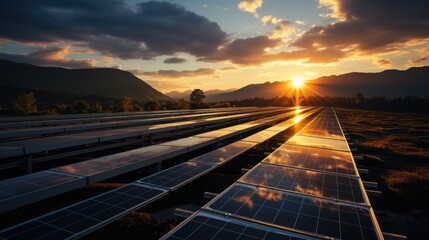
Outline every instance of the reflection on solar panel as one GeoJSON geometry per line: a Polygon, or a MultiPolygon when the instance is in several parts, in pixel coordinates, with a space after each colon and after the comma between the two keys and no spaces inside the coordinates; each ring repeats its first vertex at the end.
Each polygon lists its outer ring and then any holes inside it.
{"type": "Polygon", "coordinates": [[[328,150],[316,148],[299,146],[285,144],[268,156],[261,162],[286,166],[290,166],[299,168],[310,169],[321,171],[351,175],[358,175],[350,153],[348,152],[328,150]]]}
{"type": "Polygon", "coordinates": [[[184,185],[217,167],[214,165],[207,164],[195,162],[190,162],[188,161],[157,173],[144,178],[138,181],[139,182],[169,189],[174,190],[184,185]]]}
{"type": "Polygon", "coordinates": [[[277,229],[268,227],[253,223],[225,217],[203,212],[199,212],[189,219],[176,230],[161,239],[188,240],[199,240],[203,239],[212,240],[258,240],[262,239],[271,240],[277,240],[281,239],[285,240],[314,239],[308,236],[303,236],[277,229]]]}
{"type": "Polygon", "coordinates": [[[35,219],[28,221],[0,232],[0,238],[15,239],[62,239],[70,237],[77,237],[82,235],[87,231],[96,229],[109,223],[119,216],[122,216],[138,208],[142,207],[159,198],[167,194],[167,191],[141,186],[135,184],[131,184],[78,203],[35,219]]]}
{"type": "Polygon", "coordinates": [[[280,132],[270,131],[264,131],[266,130],[259,132],[250,136],[246,138],[242,139],[242,141],[245,141],[259,143],[263,142],[272,137],[280,132]]]}
{"type": "Polygon", "coordinates": [[[0,181],[0,213],[25,205],[29,203],[62,193],[73,189],[86,186],[86,179],[82,177],[63,174],[50,171],[42,171],[30,175],[26,175],[6,180],[0,181]]]}
{"type": "MultiPolygon", "coordinates": [[[[216,216],[226,216],[233,221],[239,220],[247,223],[251,222],[266,229],[274,227],[300,234],[307,240],[310,236],[325,239],[382,239],[380,230],[363,188],[349,149],[333,109],[329,108],[320,114],[301,131],[251,170],[236,183],[219,195],[205,206],[196,214],[209,212],[216,216]]],[[[171,233],[172,239],[191,239],[195,229],[207,227],[208,236],[216,236],[217,232],[223,232],[222,226],[211,230],[213,224],[205,219],[196,222],[195,217],[171,233]]],[[[263,239],[263,235],[258,238],[263,239]]]]}
{"type": "Polygon", "coordinates": [[[326,115],[320,115],[317,117],[304,128],[299,134],[300,135],[313,136],[330,138],[344,140],[344,136],[342,131],[335,116],[324,114],[326,115]]]}
{"type": "Polygon", "coordinates": [[[295,135],[295,136],[288,140],[288,144],[313,147],[343,151],[350,151],[347,141],[332,139],[323,138],[311,137],[295,135]]]}
{"type": "Polygon", "coordinates": [[[90,183],[96,182],[128,172],[142,167],[151,165],[152,164],[187,152],[187,148],[183,147],[167,146],[154,145],[137,149],[115,154],[102,157],[91,160],[81,162],[60,167],[53,169],[56,171],[87,176],[90,183]]]}
{"type": "Polygon", "coordinates": [[[196,157],[189,161],[194,162],[200,162],[210,164],[220,165],[225,163],[225,162],[257,145],[256,143],[250,142],[238,141],[233,143],[215,150],[203,155],[196,157]]]}
{"type": "Polygon", "coordinates": [[[294,194],[270,189],[239,184],[235,184],[221,195],[219,195],[204,208],[210,211],[212,209],[218,211],[251,221],[265,222],[282,228],[298,230],[319,235],[321,237],[326,237],[346,239],[378,239],[371,218],[369,209],[342,204],[318,198],[310,197],[298,194],[294,194]]]}
{"type": "Polygon", "coordinates": [[[163,146],[171,146],[184,147],[188,147],[190,152],[200,147],[209,145],[217,142],[217,139],[213,138],[206,137],[202,138],[192,136],[190,137],[184,138],[160,144],[158,145],[163,146]]]}
{"type": "Polygon", "coordinates": [[[361,188],[358,179],[354,178],[318,172],[277,166],[265,164],[259,164],[239,180],[240,181],[246,183],[262,186],[277,188],[283,190],[292,191],[311,195],[324,197],[358,203],[365,203],[361,188]]]}

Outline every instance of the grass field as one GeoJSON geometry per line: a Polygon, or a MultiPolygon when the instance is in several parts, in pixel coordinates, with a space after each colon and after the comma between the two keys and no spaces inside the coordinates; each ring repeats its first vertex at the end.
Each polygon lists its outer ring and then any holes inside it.
{"type": "Polygon", "coordinates": [[[379,183],[379,188],[382,192],[382,198],[370,198],[373,205],[382,230],[406,235],[411,239],[426,239],[429,233],[429,115],[402,113],[381,112],[336,108],[342,127],[350,133],[350,137],[356,144],[359,155],[364,155],[364,160],[357,163],[359,167],[370,169],[370,175],[362,175],[363,180],[375,181],[379,183]]]}

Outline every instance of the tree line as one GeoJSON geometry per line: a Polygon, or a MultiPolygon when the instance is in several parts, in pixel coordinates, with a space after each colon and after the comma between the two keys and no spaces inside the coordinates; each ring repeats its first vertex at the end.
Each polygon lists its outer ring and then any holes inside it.
{"type": "MultiPolygon", "coordinates": [[[[176,101],[160,101],[154,100],[142,102],[135,100],[130,97],[126,96],[120,99],[116,99],[106,103],[94,102],[88,102],[84,100],[78,100],[70,104],[56,104],[55,106],[47,108],[39,108],[37,102],[36,95],[32,92],[24,92],[17,97],[13,104],[13,109],[9,111],[7,115],[39,115],[37,114],[49,115],[83,113],[122,112],[169,110],[230,107],[246,107],[253,106],[257,107],[272,106],[294,106],[294,96],[288,97],[260,98],[257,97],[240,100],[204,103],[205,96],[204,91],[200,89],[194,89],[190,95],[190,102],[184,99],[180,99],[176,101]]],[[[372,110],[414,112],[429,113],[429,96],[407,96],[402,98],[376,97],[367,98],[361,93],[357,93],[355,97],[329,97],[313,96],[299,99],[302,106],[331,106],[356,108],[372,110]]]]}
{"type": "Polygon", "coordinates": [[[93,101],[91,102],[81,99],[69,104],[62,103],[52,106],[44,104],[43,103],[41,108],[34,93],[30,91],[21,93],[13,102],[12,109],[2,109],[4,115],[48,115],[86,113],[119,112],[131,112],[146,111],[169,110],[192,109],[214,107],[229,107],[229,105],[223,103],[205,104],[203,101],[205,97],[204,92],[200,89],[195,89],[190,95],[190,101],[183,99],[175,101],[167,101],[151,100],[143,102],[135,100],[128,96],[125,96],[120,99],[109,99],[105,102],[93,101]]]}

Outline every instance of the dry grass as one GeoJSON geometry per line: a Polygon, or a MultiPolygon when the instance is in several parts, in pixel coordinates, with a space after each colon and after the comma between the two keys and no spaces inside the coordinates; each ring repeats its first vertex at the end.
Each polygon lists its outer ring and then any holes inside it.
{"type": "MultiPolygon", "coordinates": [[[[417,194],[425,193],[429,193],[429,167],[419,167],[409,170],[403,170],[390,173],[384,177],[386,183],[390,191],[400,194],[410,196],[414,196],[417,194]]],[[[425,194],[424,197],[429,199],[429,195],[425,194]]]]}

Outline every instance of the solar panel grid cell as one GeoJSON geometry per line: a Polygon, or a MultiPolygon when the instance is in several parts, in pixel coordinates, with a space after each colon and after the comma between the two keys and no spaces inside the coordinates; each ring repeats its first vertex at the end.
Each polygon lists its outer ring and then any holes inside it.
{"type": "Polygon", "coordinates": [[[323,197],[344,201],[347,201],[362,204],[366,204],[360,187],[359,180],[355,178],[329,174],[307,170],[289,168],[265,164],[259,164],[239,180],[241,182],[261,186],[276,188],[283,190],[323,197]]]}
{"type": "Polygon", "coordinates": [[[342,239],[378,239],[371,220],[369,210],[365,208],[361,208],[349,205],[344,205],[321,199],[258,187],[240,184],[235,184],[227,191],[205,206],[204,208],[208,210],[212,209],[241,218],[252,221],[261,221],[281,227],[298,230],[330,237],[342,239]]]}
{"type": "Polygon", "coordinates": [[[98,227],[107,224],[117,216],[125,214],[135,209],[143,206],[149,203],[155,199],[163,196],[168,193],[164,190],[151,188],[134,184],[130,184],[125,186],[87,200],[78,203],[54,212],[13,227],[9,229],[2,230],[0,233],[0,238],[13,239],[53,239],[54,235],[63,238],[83,233],[89,229],[98,227]]]}
{"type": "Polygon", "coordinates": [[[262,162],[267,163],[285,166],[290,166],[298,168],[309,169],[349,175],[358,176],[354,165],[353,160],[349,152],[338,151],[308,147],[285,144],[264,159],[262,162]]]}
{"type": "Polygon", "coordinates": [[[336,139],[344,140],[344,136],[340,127],[337,120],[336,120],[335,116],[328,116],[324,115],[326,116],[319,116],[317,117],[299,133],[299,135],[312,136],[329,138],[336,139]]]}
{"type": "Polygon", "coordinates": [[[172,190],[177,188],[185,184],[199,176],[217,167],[214,165],[195,162],[188,162],[183,163],[167,169],[155,174],[149,176],[138,181],[139,182],[158,186],[167,188],[172,190]]]}
{"type": "Polygon", "coordinates": [[[287,144],[312,147],[327,149],[350,152],[350,150],[347,141],[343,140],[332,139],[315,137],[311,137],[300,135],[295,135],[295,136],[289,139],[287,143],[287,144]]]}
{"type": "Polygon", "coordinates": [[[270,228],[262,225],[253,224],[251,223],[233,219],[229,219],[207,213],[201,213],[201,212],[189,219],[189,220],[174,232],[162,239],[193,240],[207,239],[212,240],[222,240],[226,239],[231,240],[237,239],[244,240],[242,239],[256,240],[260,239],[275,240],[281,239],[288,240],[309,239],[313,239],[313,238],[301,236],[288,232],[270,228]]]}
{"type": "Polygon", "coordinates": [[[203,155],[197,157],[190,160],[192,162],[199,162],[211,164],[220,165],[224,163],[229,160],[233,157],[238,155],[248,150],[256,145],[256,143],[250,142],[240,141],[238,141],[233,143],[215,150],[203,155]]]}

